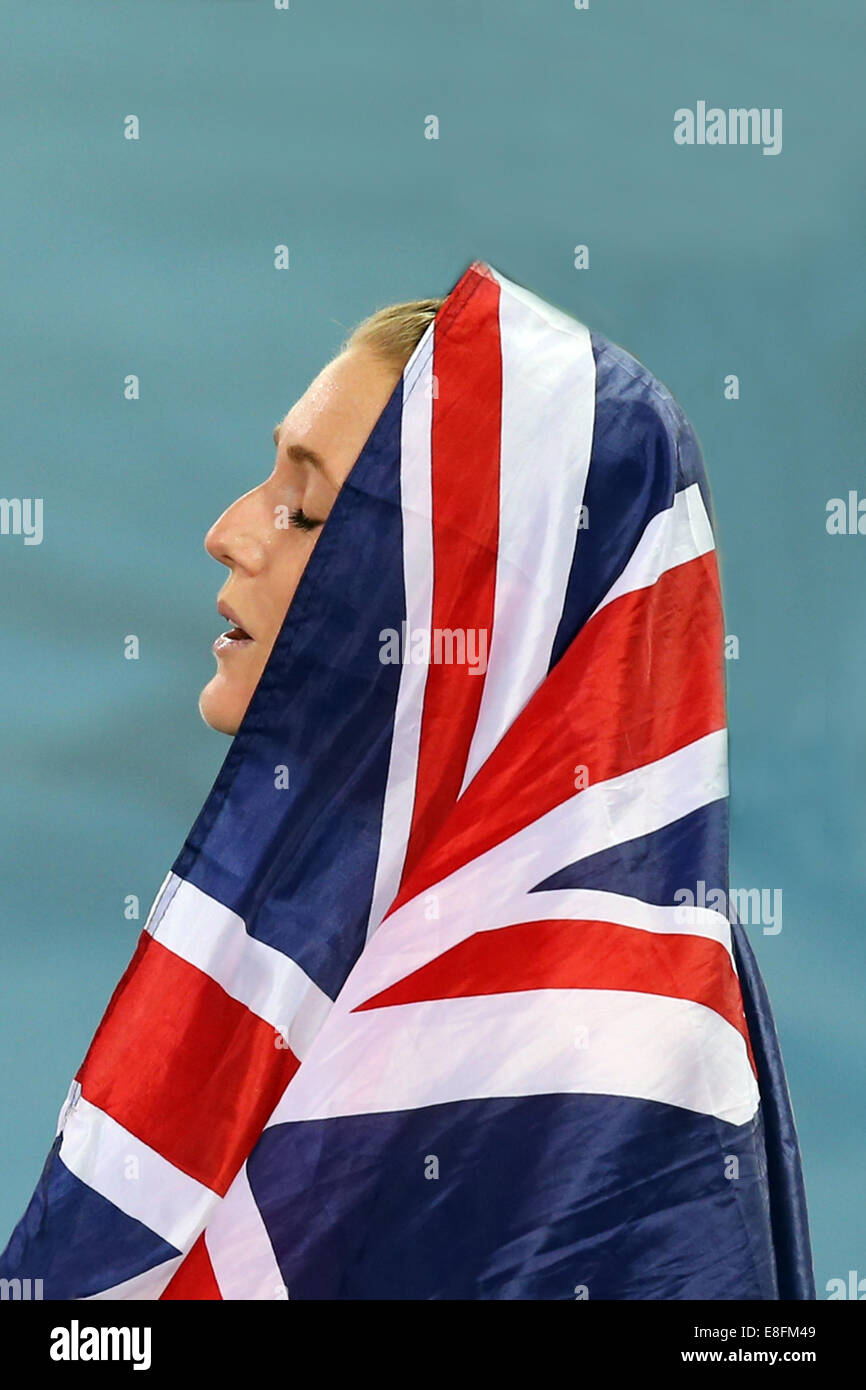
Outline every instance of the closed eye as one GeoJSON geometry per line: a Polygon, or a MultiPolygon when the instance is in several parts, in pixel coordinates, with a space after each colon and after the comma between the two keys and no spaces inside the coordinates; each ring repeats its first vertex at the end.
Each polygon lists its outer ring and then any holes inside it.
{"type": "Polygon", "coordinates": [[[292,525],[304,531],[310,531],[322,525],[322,522],[309,517],[305,514],[301,508],[295,508],[289,514],[289,519],[292,525]]]}

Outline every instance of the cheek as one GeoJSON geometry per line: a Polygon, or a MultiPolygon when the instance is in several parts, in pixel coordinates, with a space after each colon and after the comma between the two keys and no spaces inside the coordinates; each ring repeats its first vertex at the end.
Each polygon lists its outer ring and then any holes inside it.
{"type": "Polygon", "coordinates": [[[297,590],[302,576],[314,548],[318,533],[299,534],[272,554],[267,575],[260,578],[262,603],[266,613],[266,627],[261,639],[273,645],[297,590]]]}

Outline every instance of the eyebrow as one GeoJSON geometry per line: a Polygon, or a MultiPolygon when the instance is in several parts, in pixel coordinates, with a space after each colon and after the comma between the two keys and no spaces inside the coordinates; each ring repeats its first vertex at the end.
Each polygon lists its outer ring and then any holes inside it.
{"type": "MultiPolygon", "coordinates": [[[[325,472],[325,463],[320,455],[300,444],[289,444],[286,449],[286,454],[297,462],[305,462],[319,470],[325,472]]],[[[279,446],[280,424],[274,427],[273,437],[275,445],[279,446]]]]}

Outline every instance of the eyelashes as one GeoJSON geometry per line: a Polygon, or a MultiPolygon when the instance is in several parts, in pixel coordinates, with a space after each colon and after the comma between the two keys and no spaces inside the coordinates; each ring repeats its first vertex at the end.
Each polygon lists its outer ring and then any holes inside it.
{"type": "Polygon", "coordinates": [[[292,525],[301,530],[306,531],[311,531],[317,528],[323,524],[322,522],[309,517],[305,514],[301,508],[295,508],[289,514],[289,520],[292,525]]]}

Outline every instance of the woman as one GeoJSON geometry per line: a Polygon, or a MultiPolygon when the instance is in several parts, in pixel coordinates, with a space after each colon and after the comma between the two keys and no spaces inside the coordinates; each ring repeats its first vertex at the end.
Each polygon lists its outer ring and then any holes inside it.
{"type": "Polygon", "coordinates": [[[814,1299],[799,1153],[770,1011],[744,931],[727,918],[727,791],[721,612],[708,492],[697,442],[676,401],[634,358],[479,262],[472,264],[445,299],[391,308],[366,321],[275,430],[275,471],[212,526],[206,547],[229,570],[218,605],[230,628],[216,642],[217,671],[200,698],[205,720],[235,737],[218,778],[163,888],[69,1095],[41,1183],[5,1254],[3,1274],[44,1278],[46,1296],[151,1299],[733,1299],[814,1299]]]}

